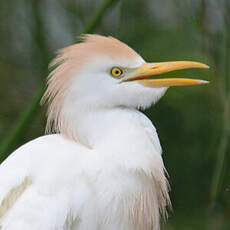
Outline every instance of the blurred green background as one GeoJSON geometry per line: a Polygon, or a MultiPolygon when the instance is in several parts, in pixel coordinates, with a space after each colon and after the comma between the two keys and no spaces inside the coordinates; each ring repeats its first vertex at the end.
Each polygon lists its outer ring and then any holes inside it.
{"type": "Polygon", "coordinates": [[[151,108],[146,112],[156,126],[164,152],[163,156],[165,164],[170,176],[171,190],[170,194],[173,206],[173,211],[169,213],[169,220],[162,228],[168,230],[213,229],[224,230],[230,229],[230,159],[229,155],[230,109],[230,0],[224,0],[104,0],[18,0],[12,1],[0,0],[0,79],[1,83],[0,94],[0,155],[1,161],[14,149],[24,143],[43,134],[45,123],[45,108],[40,108],[38,102],[43,90],[46,77],[48,73],[47,66],[57,50],[75,42],[78,35],[84,31],[98,33],[104,35],[111,35],[127,43],[137,51],[148,61],[191,60],[204,62],[211,66],[210,70],[189,70],[170,73],[169,76],[198,78],[211,81],[209,85],[171,88],[158,104],[151,108]]]}

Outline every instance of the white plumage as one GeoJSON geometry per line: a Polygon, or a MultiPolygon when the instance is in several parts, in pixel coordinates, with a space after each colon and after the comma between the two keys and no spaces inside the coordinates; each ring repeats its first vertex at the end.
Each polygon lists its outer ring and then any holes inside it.
{"type": "MultiPolygon", "coordinates": [[[[116,39],[95,35],[86,35],[82,43],[64,49],[53,63],[56,67],[50,75],[45,100],[48,100],[48,130],[52,129],[61,134],[53,134],[40,137],[22,146],[9,156],[0,166],[0,230],[112,230],[158,230],[160,226],[160,214],[166,215],[166,205],[170,203],[168,195],[168,188],[161,156],[161,149],[156,130],[149,119],[136,109],[140,107],[145,108],[156,102],[164,93],[167,87],[182,81],[166,79],[167,82],[147,80],[146,76],[155,75],[156,63],[150,68],[143,70],[147,65],[143,59],[133,50],[116,39]],[[111,69],[115,67],[119,68],[122,72],[119,77],[112,76],[111,69]]],[[[160,65],[157,71],[165,72],[188,67],[205,67],[205,65],[193,62],[174,63],[175,67],[160,65]]],[[[205,83],[204,81],[192,80],[186,83],[183,78],[183,84],[192,84],[205,83]]]]}

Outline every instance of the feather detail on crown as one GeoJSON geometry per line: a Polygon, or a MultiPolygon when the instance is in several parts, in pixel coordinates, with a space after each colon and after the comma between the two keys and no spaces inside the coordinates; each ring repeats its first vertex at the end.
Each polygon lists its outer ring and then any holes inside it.
{"type": "Polygon", "coordinates": [[[81,70],[95,55],[109,57],[115,59],[120,59],[124,58],[135,59],[139,57],[137,53],[127,45],[116,39],[112,37],[107,37],[99,35],[93,35],[88,34],[82,35],[79,38],[80,43],[75,44],[65,48],[58,51],[57,57],[50,63],[49,68],[52,69],[48,77],[47,84],[48,86],[44,95],[41,101],[41,104],[47,103],[48,107],[47,112],[47,118],[46,133],[61,133],[73,140],[75,135],[69,126],[70,125],[62,111],[63,105],[65,98],[66,92],[67,92],[73,77],[77,77],[81,70]]]}

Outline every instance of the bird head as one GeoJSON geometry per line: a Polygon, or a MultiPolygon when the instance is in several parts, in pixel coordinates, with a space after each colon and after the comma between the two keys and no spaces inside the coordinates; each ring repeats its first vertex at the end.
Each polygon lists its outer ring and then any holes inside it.
{"type": "Polygon", "coordinates": [[[190,68],[208,68],[208,66],[202,63],[187,61],[183,61],[152,63],[146,63],[143,58],[130,47],[115,38],[96,35],[83,35],[81,38],[82,42],[60,50],[58,55],[51,64],[53,69],[48,78],[48,87],[43,99],[48,101],[48,130],[53,126],[56,131],[61,131],[67,127],[70,122],[68,117],[75,116],[75,111],[84,110],[89,112],[96,109],[104,109],[117,107],[140,108],[146,108],[150,106],[154,103],[164,94],[168,87],[172,86],[204,84],[208,81],[182,78],[162,78],[160,75],[171,71],[190,68]]]}

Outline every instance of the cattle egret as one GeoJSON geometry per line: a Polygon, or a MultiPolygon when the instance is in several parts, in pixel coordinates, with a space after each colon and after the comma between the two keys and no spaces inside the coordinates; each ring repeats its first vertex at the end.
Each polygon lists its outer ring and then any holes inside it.
{"type": "Polygon", "coordinates": [[[176,70],[191,68],[208,68],[208,66],[197,62],[183,61],[152,63],[146,63],[141,56],[128,46],[115,38],[96,35],[83,35],[81,42],[61,50],[56,58],[51,64],[53,69],[48,78],[48,87],[42,100],[48,104],[47,121],[47,132],[55,132],[56,134],[45,135],[29,142],[19,148],[0,165],[0,230],[139,230],[160,230],[160,216],[166,216],[166,208],[170,201],[168,193],[168,185],[161,153],[161,147],[156,130],[151,122],[138,108],[144,109],[149,107],[162,97],[169,86],[204,84],[208,81],[180,78],[162,78],[161,74],[176,70]]]}

